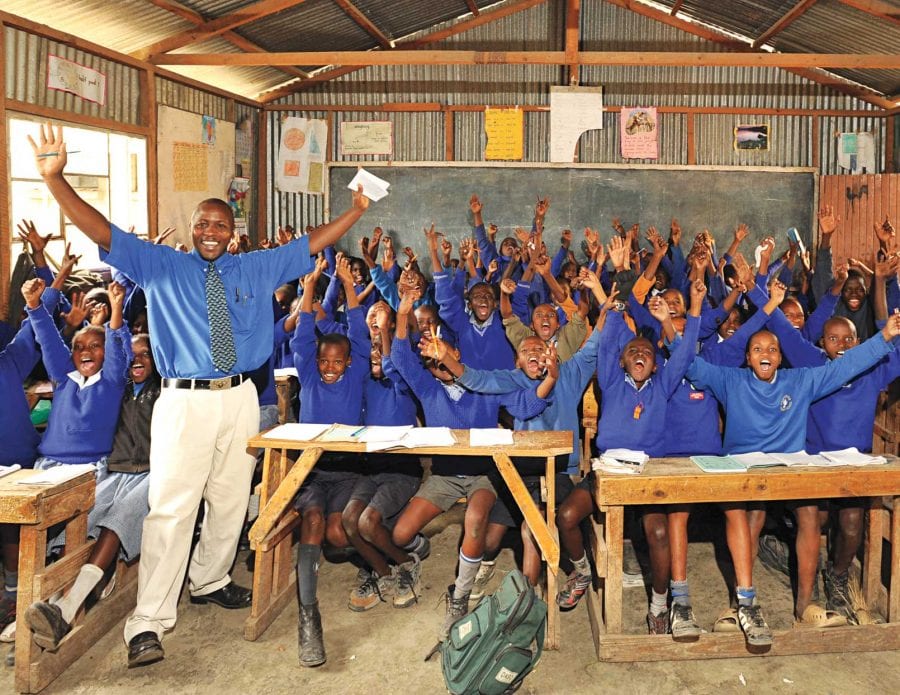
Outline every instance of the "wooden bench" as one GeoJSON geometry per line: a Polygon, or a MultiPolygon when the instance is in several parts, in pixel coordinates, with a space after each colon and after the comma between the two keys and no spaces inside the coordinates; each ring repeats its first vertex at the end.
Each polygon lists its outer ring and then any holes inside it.
{"type": "MultiPolygon", "coordinates": [[[[260,637],[289,601],[294,600],[296,579],[292,557],[292,532],[299,520],[299,515],[288,506],[324,451],[365,452],[365,445],[356,443],[304,441],[265,438],[262,433],[249,441],[249,446],[264,449],[263,478],[260,489],[260,513],[249,534],[252,548],[256,551],[253,584],[253,603],[244,630],[244,638],[253,641],[260,637]],[[303,451],[294,462],[298,449],[303,451]]],[[[555,521],[555,457],[572,452],[572,433],[568,431],[554,432],[514,432],[514,445],[502,447],[470,447],[468,430],[452,430],[458,444],[454,447],[422,447],[391,451],[399,455],[432,456],[440,455],[491,456],[521,511],[547,564],[548,627],[546,643],[548,648],[559,648],[559,615],[555,600],[559,559],[559,544],[555,521]],[[529,494],[510,457],[546,457],[546,517],[542,513],[529,494]]]]}
{"type": "Polygon", "coordinates": [[[746,473],[706,474],[687,459],[651,459],[641,475],[619,476],[597,473],[594,494],[599,513],[592,526],[591,544],[599,577],[596,589],[590,593],[588,606],[595,645],[599,660],[621,662],[803,654],[814,653],[900,650],[900,463],[894,457],[888,465],[854,468],[766,468],[746,473]],[[710,503],[751,500],[759,501],[848,497],[873,497],[868,514],[862,585],[867,604],[879,610],[889,622],[879,625],[775,630],[773,647],[751,651],[741,634],[703,634],[697,642],[677,643],[669,636],[631,635],[623,634],[622,607],[623,526],[625,506],[639,505],[710,503]],[[886,584],[882,574],[882,548],[886,536],[890,541],[890,562],[886,584]]]}
{"type": "Polygon", "coordinates": [[[36,693],[45,687],[92,646],[135,605],[137,582],[136,564],[124,575],[118,577],[115,593],[75,620],[72,630],[54,653],[43,651],[33,642],[32,634],[22,618],[32,602],[47,599],[72,583],[92,551],[93,541],[87,541],[87,516],[94,503],[95,477],[94,472],[87,472],[67,481],[53,485],[31,485],[18,483],[33,475],[33,471],[21,470],[0,479],[0,523],[17,524],[20,530],[19,571],[17,606],[18,617],[15,647],[15,686],[19,692],[36,693]],[[47,565],[47,529],[64,522],[66,533],[65,556],[57,561],[47,565]]]}

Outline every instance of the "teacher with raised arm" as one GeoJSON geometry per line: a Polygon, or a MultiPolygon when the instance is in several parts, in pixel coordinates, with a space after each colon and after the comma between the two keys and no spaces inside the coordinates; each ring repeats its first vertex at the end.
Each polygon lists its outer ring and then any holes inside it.
{"type": "Polygon", "coordinates": [[[353,193],[351,209],[301,238],[270,250],[233,255],[226,252],[235,224],[230,206],[221,199],[203,200],[190,218],[194,250],[185,254],[163,245],[153,245],[121,230],[78,196],[63,176],[67,154],[61,128],[48,125],[41,127],[39,144],[29,136],[39,173],[66,216],[93,241],[109,251],[107,261],[145,289],[153,355],[164,384],[151,423],[149,513],[144,524],[136,609],[125,625],[129,667],[152,663],[164,657],[160,637],[175,624],[178,598],[189,557],[194,524],[201,500],[206,503],[202,530],[187,571],[192,603],[212,603],[229,609],[250,606],[251,590],[236,585],[229,576],[246,510],[255,458],[247,449],[247,440],[259,432],[258,394],[248,374],[265,362],[272,351],[274,321],[271,296],[277,287],[314,269],[312,255],[335,243],[359,219],[369,204],[361,189],[353,193]]]}

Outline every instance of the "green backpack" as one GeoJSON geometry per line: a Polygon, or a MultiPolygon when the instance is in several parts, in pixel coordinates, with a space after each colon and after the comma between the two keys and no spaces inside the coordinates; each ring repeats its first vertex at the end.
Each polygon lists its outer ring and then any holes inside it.
{"type": "Polygon", "coordinates": [[[472,612],[455,622],[441,648],[443,673],[447,687],[453,695],[495,695],[515,691],[538,662],[542,653],[546,628],[547,604],[538,597],[524,575],[515,568],[507,574],[494,594],[481,601],[472,612]]]}

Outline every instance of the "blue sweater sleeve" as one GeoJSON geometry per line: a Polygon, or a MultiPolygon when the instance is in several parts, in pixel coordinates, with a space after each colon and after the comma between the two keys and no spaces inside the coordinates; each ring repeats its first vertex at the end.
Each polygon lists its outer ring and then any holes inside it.
{"type": "Polygon", "coordinates": [[[720,342],[709,341],[700,355],[710,364],[722,366],[739,367],[744,363],[748,340],[753,334],[764,327],[769,317],[761,310],[756,312],[743,324],[738,328],[732,336],[720,342]]]}
{"type": "Polygon", "coordinates": [[[451,329],[458,337],[468,321],[464,308],[462,295],[457,293],[453,288],[451,280],[446,272],[434,273],[435,298],[439,306],[440,317],[451,329]]]}
{"type": "Polygon", "coordinates": [[[811,381],[811,399],[816,400],[836,390],[859,374],[875,364],[883,357],[895,349],[892,343],[886,342],[880,332],[861,345],[857,346],[846,352],[842,358],[830,361],[826,365],[808,370],[811,381]]]}
{"type": "Polygon", "coordinates": [[[284,316],[276,322],[274,330],[274,337],[273,348],[276,349],[287,343],[291,336],[285,329],[285,323],[288,317],[289,316],[284,316]]]}
{"type": "Polygon", "coordinates": [[[341,282],[335,272],[330,278],[327,288],[321,303],[322,309],[329,318],[334,318],[336,312],[341,282]]]}
{"type": "Polygon", "coordinates": [[[830,248],[819,248],[816,253],[816,259],[814,273],[812,278],[811,285],[816,302],[820,302],[830,286],[833,282],[833,271],[832,267],[833,261],[832,252],[830,248]]]}
{"type": "Polygon", "coordinates": [[[487,235],[484,225],[477,225],[474,229],[475,236],[478,246],[479,254],[482,264],[486,267],[490,264],[492,260],[497,260],[499,265],[500,258],[495,244],[491,241],[487,235]]]}
{"type": "Polygon", "coordinates": [[[551,261],[551,274],[555,277],[559,276],[562,267],[568,256],[568,249],[561,245],[559,249],[551,261]]]}
{"type": "MultiPolygon", "coordinates": [[[[767,321],[768,328],[775,334],[779,341],[783,355],[787,358],[792,367],[822,366],[827,360],[823,352],[803,337],[801,333],[787,320],[780,308],[774,311],[767,321]]],[[[759,310],[756,314],[762,314],[759,310]]]]}
{"type": "Polygon", "coordinates": [[[526,389],[521,389],[511,393],[500,396],[500,402],[514,418],[521,420],[528,420],[537,416],[546,408],[548,401],[538,397],[536,393],[537,386],[526,389]]]}
{"type": "Polygon", "coordinates": [[[645,306],[639,303],[633,294],[629,294],[628,299],[628,308],[638,330],[644,329],[654,346],[660,341],[660,324],[650,313],[645,306]]]}
{"type": "Polygon", "coordinates": [[[462,376],[458,379],[459,383],[469,390],[480,393],[495,394],[509,393],[527,387],[531,381],[524,373],[517,369],[511,370],[486,370],[476,369],[466,366],[462,376]]]}
{"type": "Polygon", "coordinates": [[[729,378],[733,374],[737,374],[740,370],[736,368],[715,366],[698,357],[694,359],[688,368],[686,374],[687,379],[698,389],[711,391],[720,402],[725,403],[729,378]]]}
{"type": "Polygon", "coordinates": [[[317,344],[315,334],[315,324],[314,313],[301,311],[290,345],[301,386],[319,378],[317,363],[317,344]]]}
{"type": "Polygon", "coordinates": [[[699,336],[700,341],[705,340],[714,334],[717,330],[720,324],[727,318],[727,314],[721,306],[721,302],[717,307],[711,307],[704,299],[704,304],[701,310],[699,336]]]}
{"type": "Polygon", "coordinates": [[[315,321],[315,327],[320,334],[337,333],[343,335],[347,335],[347,326],[329,317],[326,317],[315,321]]]}
{"type": "Polygon", "coordinates": [[[699,317],[687,316],[683,337],[677,341],[669,359],[659,371],[665,394],[667,399],[671,398],[680,383],[684,377],[687,370],[696,355],[696,350],[700,321],[699,317]]]}
{"type": "Polygon", "coordinates": [[[819,300],[817,307],[808,317],[801,331],[806,339],[812,343],[817,342],[823,335],[825,323],[831,318],[840,299],[840,295],[835,295],[830,292],[826,292],[819,300]]]}
{"type": "Polygon", "coordinates": [[[347,310],[348,324],[348,330],[347,335],[351,344],[351,355],[353,359],[368,363],[371,351],[371,343],[368,328],[365,321],[365,310],[361,305],[347,310]]]}
{"type": "Polygon", "coordinates": [[[71,354],[63,340],[45,307],[41,304],[36,309],[26,308],[29,317],[38,343],[41,349],[44,364],[51,379],[57,383],[63,382],[69,372],[74,370],[71,354]]]}
{"type": "Polygon", "coordinates": [[[48,266],[39,267],[35,266],[34,269],[34,275],[45,282],[45,286],[48,287],[53,283],[54,279],[54,274],[48,266]]]}
{"type": "Polygon", "coordinates": [[[381,266],[377,265],[370,269],[371,278],[382,297],[395,312],[399,305],[399,294],[395,282],[386,274],[381,266]]]}
{"type": "Polygon", "coordinates": [[[407,339],[393,339],[391,349],[391,360],[393,365],[409,386],[414,394],[424,403],[424,399],[435,393],[437,389],[442,388],[438,382],[424,366],[414,353],[407,339]]]}
{"type": "Polygon", "coordinates": [[[511,297],[511,301],[513,312],[526,326],[530,326],[531,322],[531,312],[528,302],[528,298],[531,292],[531,284],[520,280],[516,285],[516,289],[511,297]]]}
{"type": "Polygon", "coordinates": [[[133,358],[131,346],[131,335],[127,324],[117,329],[110,329],[107,325],[105,339],[105,351],[102,374],[103,378],[118,384],[124,385],[128,375],[128,371],[133,358]]]}
{"type": "Polygon", "coordinates": [[[671,282],[671,287],[678,288],[685,287],[687,279],[685,257],[679,245],[670,245],[670,249],[672,257],[671,282]]]}
{"type": "Polygon", "coordinates": [[[33,369],[40,357],[35,338],[34,332],[30,321],[23,321],[18,331],[11,342],[0,353],[0,366],[4,371],[8,370],[15,374],[17,381],[23,381],[33,369]]]}
{"type": "Polygon", "coordinates": [[[893,313],[896,309],[900,309],[900,284],[898,281],[897,276],[892,276],[887,280],[886,291],[888,310],[889,315],[893,313]]]}
{"type": "Polygon", "coordinates": [[[600,335],[598,343],[596,360],[598,381],[601,390],[610,389],[622,376],[622,369],[619,364],[619,360],[624,333],[629,331],[620,312],[611,311],[607,315],[606,320],[600,335]]]}

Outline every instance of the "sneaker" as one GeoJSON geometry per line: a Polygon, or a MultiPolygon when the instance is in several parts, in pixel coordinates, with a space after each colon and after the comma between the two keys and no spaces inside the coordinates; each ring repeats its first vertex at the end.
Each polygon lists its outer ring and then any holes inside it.
{"type": "Polygon", "coordinates": [[[656,615],[649,611],[648,612],[646,618],[648,629],[648,633],[652,635],[664,635],[669,633],[669,613],[665,611],[659,615],[656,615]]]}
{"type": "Polygon", "coordinates": [[[559,592],[557,598],[557,603],[561,610],[569,611],[575,608],[582,597],[591,585],[592,579],[591,575],[580,575],[576,572],[572,572],[568,577],[565,583],[559,592]]]}
{"type": "Polygon", "coordinates": [[[470,594],[470,600],[475,601],[480,599],[484,596],[487,585],[494,575],[495,569],[495,563],[482,561],[475,578],[474,584],[470,594]]]}
{"type": "Polygon", "coordinates": [[[16,594],[4,591],[0,597],[0,631],[11,623],[15,622],[16,618],[16,610],[17,598],[16,594]]]}
{"type": "Polygon", "coordinates": [[[417,557],[414,556],[412,560],[402,564],[398,567],[393,568],[394,572],[395,589],[392,603],[394,607],[401,608],[409,607],[418,601],[419,584],[420,574],[420,563],[417,557]]]}
{"type": "Polygon", "coordinates": [[[701,630],[695,619],[691,606],[681,604],[673,603],[670,608],[669,615],[669,623],[670,629],[673,639],[677,641],[697,639],[701,635],[701,630]]]}
{"type": "Polygon", "coordinates": [[[855,614],[850,597],[849,586],[849,571],[840,574],[834,573],[832,565],[829,561],[823,573],[823,577],[827,609],[837,611],[849,619],[852,623],[855,619],[855,614]]]}
{"type": "Polygon", "coordinates": [[[773,635],[762,614],[760,606],[755,604],[750,606],[742,605],[738,607],[738,621],[748,644],[754,646],[770,646],[773,642],[773,635]]]}
{"type": "Polygon", "coordinates": [[[396,582],[394,575],[379,577],[372,572],[366,580],[351,592],[348,604],[350,610],[356,612],[362,612],[372,609],[394,593],[396,582]]]}
{"type": "Polygon", "coordinates": [[[356,578],[356,583],[360,585],[367,581],[371,577],[373,573],[371,569],[366,566],[360,566],[357,573],[356,578]]]}
{"type": "Polygon", "coordinates": [[[789,562],[790,550],[787,544],[775,535],[767,534],[759,536],[758,547],[758,556],[760,561],[769,568],[787,575],[790,575],[789,562]]]}
{"type": "Polygon", "coordinates": [[[458,598],[454,598],[455,585],[449,585],[446,597],[446,613],[440,636],[440,641],[442,642],[447,640],[450,630],[455,622],[465,616],[468,612],[469,592],[458,598]]]}

